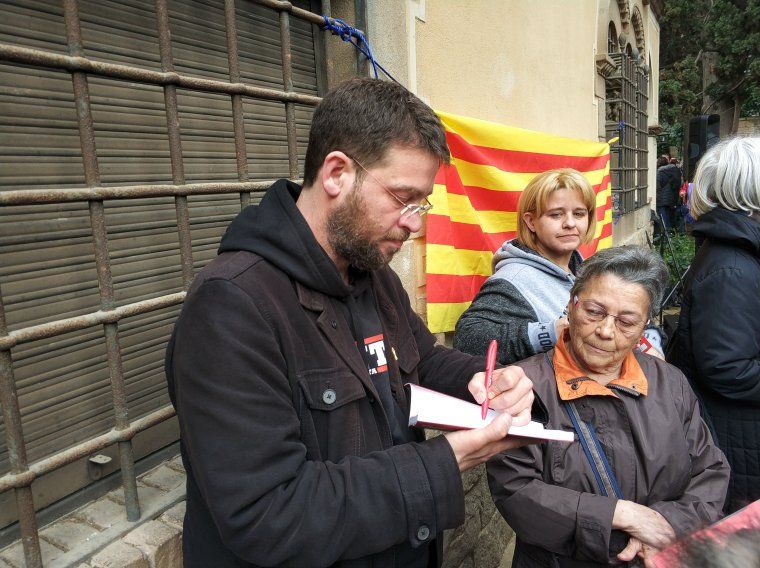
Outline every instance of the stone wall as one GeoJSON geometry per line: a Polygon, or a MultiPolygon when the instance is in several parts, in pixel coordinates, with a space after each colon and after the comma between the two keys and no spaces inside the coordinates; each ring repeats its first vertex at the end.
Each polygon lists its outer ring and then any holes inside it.
{"type": "Polygon", "coordinates": [[[449,531],[445,535],[444,559],[443,568],[508,568],[511,564],[515,535],[494,505],[488,487],[485,466],[481,465],[463,474],[462,478],[465,492],[466,516],[465,523],[459,528],[449,531]]]}
{"type": "Polygon", "coordinates": [[[760,117],[747,117],[745,118],[740,118],[737,131],[737,135],[742,136],[747,136],[760,137],[760,117]]]}

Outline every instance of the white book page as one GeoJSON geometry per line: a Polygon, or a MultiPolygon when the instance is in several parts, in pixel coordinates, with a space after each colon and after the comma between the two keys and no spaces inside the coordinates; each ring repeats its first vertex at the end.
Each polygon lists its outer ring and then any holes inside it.
{"type": "MultiPolygon", "coordinates": [[[[409,426],[419,425],[445,429],[474,429],[483,427],[490,423],[498,414],[495,410],[489,409],[485,419],[481,419],[481,407],[476,404],[459,399],[413,384],[408,384],[410,391],[410,407],[409,426]]],[[[573,432],[557,430],[548,430],[540,423],[532,421],[528,424],[523,426],[512,426],[509,431],[509,435],[572,442],[575,437],[573,432]]]]}

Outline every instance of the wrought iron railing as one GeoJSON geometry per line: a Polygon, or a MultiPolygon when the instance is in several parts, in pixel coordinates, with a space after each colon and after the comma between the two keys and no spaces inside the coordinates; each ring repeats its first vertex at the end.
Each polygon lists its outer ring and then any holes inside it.
{"type": "Polygon", "coordinates": [[[611,160],[610,169],[613,203],[613,214],[618,216],[641,207],[647,203],[648,142],[647,111],[649,78],[647,72],[635,63],[634,59],[623,53],[613,53],[608,56],[613,60],[617,68],[606,80],[606,132],[608,140],[618,136],[618,142],[611,146],[611,160]]]}
{"type": "Polygon", "coordinates": [[[181,304],[193,277],[193,259],[187,196],[206,194],[239,194],[241,207],[249,204],[251,192],[266,189],[271,181],[249,181],[242,98],[284,102],[290,177],[298,178],[298,160],[295,109],[296,103],[315,107],[320,97],[294,92],[289,18],[294,17],[316,24],[324,23],[320,15],[292,6],[290,2],[274,0],[251,0],[279,12],[280,34],[282,45],[282,90],[259,87],[241,81],[234,0],[224,0],[230,81],[205,79],[177,72],[174,67],[167,0],[156,0],[156,16],[158,31],[161,71],[95,60],[87,57],[84,52],[77,0],[63,0],[68,55],[0,42],[0,63],[61,70],[71,73],[86,187],[67,189],[19,189],[0,192],[0,206],[84,202],[88,204],[100,296],[100,309],[86,314],[9,331],[0,291],[0,395],[11,471],[0,478],[0,492],[14,490],[26,564],[30,567],[43,566],[31,484],[35,479],[113,444],[118,444],[127,518],[135,522],[140,516],[132,443],[135,434],[174,416],[173,407],[166,406],[138,419],[129,419],[119,337],[119,322],[125,318],[181,304]],[[18,345],[100,325],[104,329],[114,414],[113,429],[34,463],[28,462],[11,350],[18,345]],[[172,185],[101,186],[88,84],[89,77],[108,77],[163,87],[170,154],[172,185]],[[183,291],[118,306],[115,301],[103,200],[131,199],[157,196],[174,196],[182,273],[183,291]],[[231,99],[238,181],[214,183],[186,183],[178,116],[177,87],[226,95],[231,99]]]}

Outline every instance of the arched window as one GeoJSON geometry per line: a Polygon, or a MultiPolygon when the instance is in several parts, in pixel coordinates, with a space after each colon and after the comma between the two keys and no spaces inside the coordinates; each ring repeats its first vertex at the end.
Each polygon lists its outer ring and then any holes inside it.
{"type": "Polygon", "coordinates": [[[637,6],[635,7],[632,16],[632,24],[635,41],[635,46],[643,57],[645,54],[645,35],[643,21],[641,14],[637,6]]]}
{"type": "Polygon", "coordinates": [[[630,56],[628,57],[633,57],[633,49],[631,44],[629,42],[626,46],[625,51],[626,55],[630,56]]]}
{"type": "Polygon", "coordinates": [[[610,22],[608,27],[607,46],[607,53],[614,53],[618,51],[617,46],[617,33],[614,22],[610,22]]]}

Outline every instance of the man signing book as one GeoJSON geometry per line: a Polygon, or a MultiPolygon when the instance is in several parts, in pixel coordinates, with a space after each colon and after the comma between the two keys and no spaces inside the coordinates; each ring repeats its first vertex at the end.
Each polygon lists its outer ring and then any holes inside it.
{"type": "Polygon", "coordinates": [[[483,357],[474,357],[439,346],[413,309],[399,279],[387,264],[411,234],[420,230],[438,168],[450,159],[443,128],[433,111],[402,86],[377,80],[351,80],[327,94],[314,113],[306,156],[303,187],[287,179],[274,182],[258,205],[246,208],[230,225],[220,244],[219,255],[197,275],[186,299],[167,351],[166,373],[181,429],[181,451],[187,474],[187,504],[183,540],[185,567],[275,566],[435,566],[441,562],[441,532],[464,522],[464,499],[459,473],[523,442],[506,437],[510,424],[527,424],[534,399],[531,382],[517,366],[496,371],[488,394],[492,408],[506,411],[484,429],[448,433],[426,441],[421,431],[408,428],[408,405],[402,384],[410,382],[481,403],[485,397],[483,357]]]}

